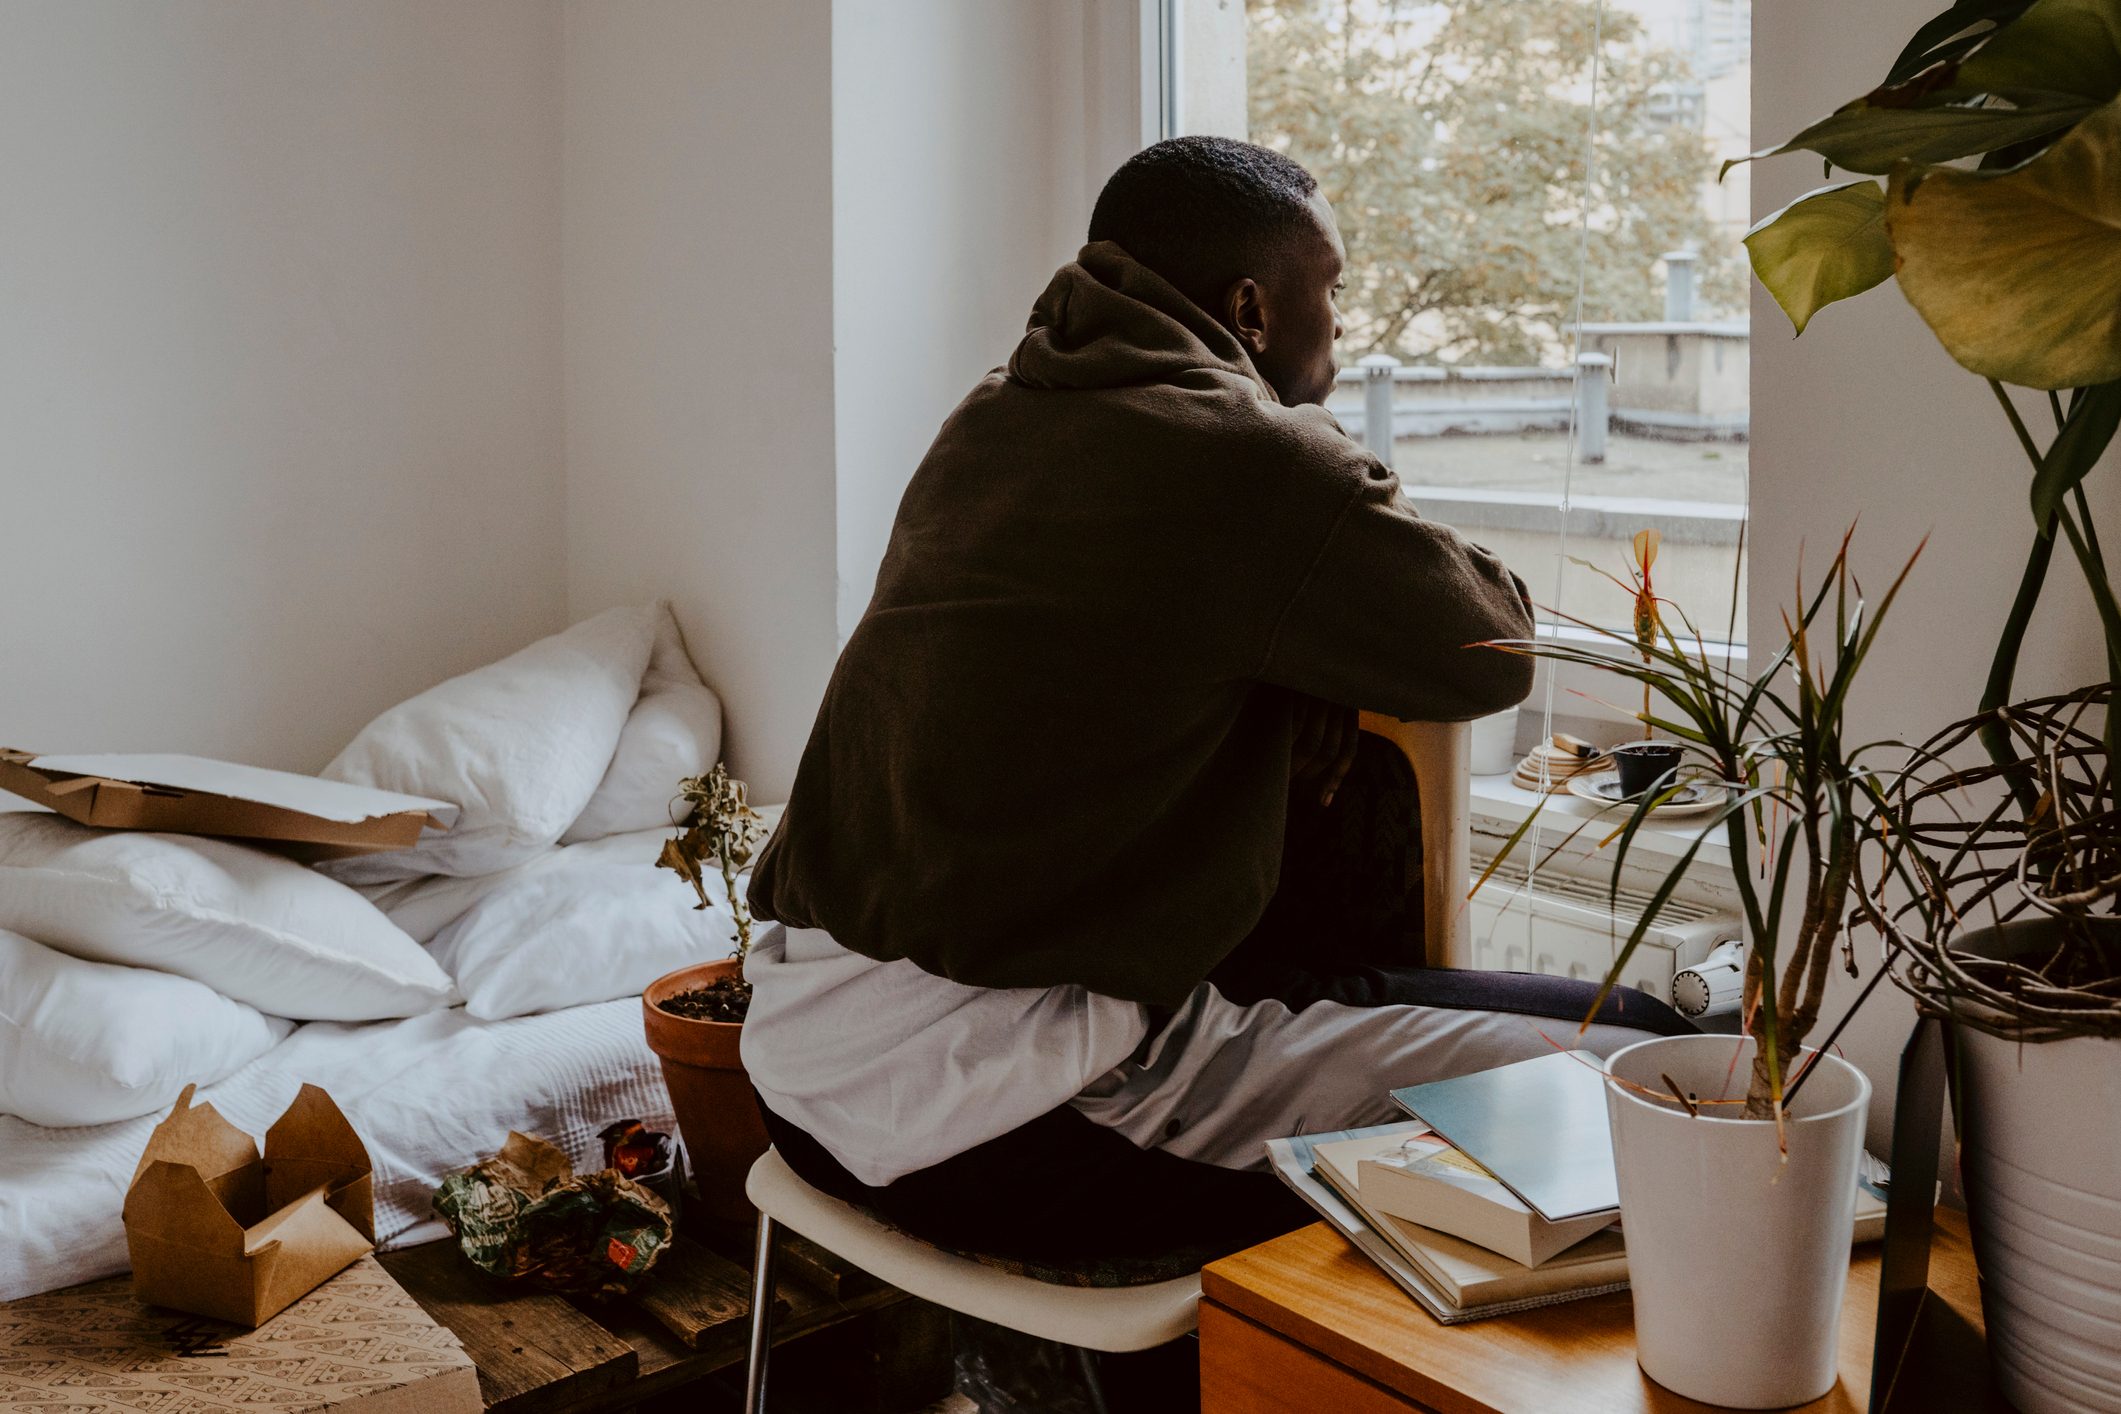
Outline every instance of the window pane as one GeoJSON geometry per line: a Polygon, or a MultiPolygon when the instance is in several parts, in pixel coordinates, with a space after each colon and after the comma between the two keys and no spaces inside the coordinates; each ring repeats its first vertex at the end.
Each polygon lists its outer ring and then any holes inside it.
{"type": "Polygon", "coordinates": [[[1305,163],[1326,188],[1351,251],[1343,383],[1331,405],[1353,432],[1363,423],[1362,356],[1386,354],[1403,363],[1393,380],[1394,464],[1423,512],[1456,525],[1518,566],[1541,601],[1600,624],[1627,624],[1629,596],[1568,559],[1623,573],[1633,532],[1653,526],[1664,536],[1654,581],[1712,639],[1743,623],[1742,578],[1734,573],[1747,476],[1743,167],[1725,187],[1714,181],[1720,159],[1748,150],[1749,0],[1250,0],[1245,31],[1248,135],[1305,163]],[[1582,374],[1603,386],[1578,393],[1577,353],[1598,355],[1582,374]]]}

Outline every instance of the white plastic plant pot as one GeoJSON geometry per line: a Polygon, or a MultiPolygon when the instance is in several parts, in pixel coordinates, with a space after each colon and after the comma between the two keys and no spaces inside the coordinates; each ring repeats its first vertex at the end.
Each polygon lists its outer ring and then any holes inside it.
{"type": "Polygon", "coordinates": [[[1820,1398],[1836,1384],[1841,1313],[1847,1282],[1857,1174],[1871,1088],[1861,1071],[1833,1056],[1818,1057],[1787,1121],[1788,1153],[1784,1163],[1773,1122],[1739,1119],[1740,1104],[1703,1105],[1699,1118],[1660,1098],[1669,1079],[1701,1100],[1743,1100],[1756,1043],[1749,1038],[1704,1035],[1650,1039],[1618,1051],[1607,1061],[1607,1094],[1632,1289],[1639,1365],[1650,1378],[1675,1393],[1710,1404],[1749,1409],[1783,1408],[1820,1398]]]}
{"type": "MultiPolygon", "coordinates": [[[[1963,1176],[1992,1363],[2001,1393],[2023,1414],[2121,1410],[2121,1109],[2112,1100],[2121,1081],[2121,1040],[2083,1037],[2025,1045],[1958,1027],[1963,1176]]],[[[2046,935],[2041,924],[2016,923],[1969,934],[1958,946],[1994,956],[2036,946],[2046,935]]]]}

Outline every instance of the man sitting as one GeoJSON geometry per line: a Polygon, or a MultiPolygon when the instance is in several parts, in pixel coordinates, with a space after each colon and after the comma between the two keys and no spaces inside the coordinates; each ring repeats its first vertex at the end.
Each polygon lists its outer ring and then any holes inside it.
{"type": "MultiPolygon", "coordinates": [[[[1393,1119],[1386,1089],[1542,1055],[1587,1015],[1593,988],[1552,978],[1424,970],[1403,850],[1368,883],[1301,891],[1283,869],[1350,818],[1357,852],[1383,811],[1335,794],[1355,757],[1357,708],[1405,719],[1464,720],[1515,705],[1531,686],[1526,659],[1479,645],[1532,633],[1523,585],[1497,558],[1409,508],[1394,476],[1319,407],[1332,388],[1344,251],[1330,206],[1301,166],[1259,147],[1218,138],[1157,143],[1124,165],[1100,194],[1084,251],[1048,285],[1008,366],[985,377],[948,419],[905,492],[871,604],[838,659],[780,830],[758,863],[749,899],[770,928],[752,951],[743,1056],[784,1157],[811,1182],[945,1245],[1036,1260],[1121,1257],[1184,1247],[1232,1250],[1310,1219],[1264,1168],[1265,1139],[1393,1119]]],[[[1598,1053],[1687,1024],[1642,994],[1618,989],[1579,1043],[1598,1053]]]]}

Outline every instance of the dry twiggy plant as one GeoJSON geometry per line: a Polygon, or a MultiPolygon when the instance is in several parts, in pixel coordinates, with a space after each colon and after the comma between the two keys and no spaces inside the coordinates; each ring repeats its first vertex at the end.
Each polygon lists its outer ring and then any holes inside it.
{"type": "Polygon", "coordinates": [[[673,870],[694,888],[699,898],[698,910],[712,905],[705,888],[705,869],[711,862],[722,876],[735,923],[735,956],[742,959],[748,952],[752,919],[736,880],[768,833],[764,820],[748,804],[746,783],[730,776],[723,764],[717,764],[708,774],[681,779],[676,799],[685,803],[687,812],[677,823],[679,834],[663,843],[656,865],[673,870]]]}
{"type": "Polygon", "coordinates": [[[1954,724],[1916,750],[1911,767],[1887,796],[1887,816],[1862,859],[1864,912],[1894,945],[1896,982],[1927,1008],[2000,1038],[2034,1042],[2078,1036],[2121,1037],[2121,804],[2104,738],[2116,687],[2105,683],[2062,695],[2005,705],[1954,724]],[[2008,955],[1963,946],[1972,930],[2043,919],[2047,923],[2008,955]],[[2005,763],[1957,764],[1971,740],[2008,740],[2005,763]]]}

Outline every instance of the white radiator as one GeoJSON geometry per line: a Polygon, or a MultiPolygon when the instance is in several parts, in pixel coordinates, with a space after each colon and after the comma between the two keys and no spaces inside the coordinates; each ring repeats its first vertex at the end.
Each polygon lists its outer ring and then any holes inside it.
{"type": "MultiPolygon", "coordinates": [[[[1652,898],[1647,890],[1624,886],[1616,898],[1609,896],[1610,875],[1584,877],[1566,873],[1552,864],[1538,872],[1529,891],[1514,861],[1481,886],[1468,905],[1472,967],[1527,972],[1601,981],[1652,898]]],[[[1701,964],[1704,972],[1688,979],[1676,1004],[1691,1016],[1724,1011],[1733,992],[1724,975],[1742,953],[1737,949],[1709,958],[1720,944],[1743,939],[1741,919],[1706,902],[1674,896],[1660,910],[1658,920],[1629,959],[1621,981],[1664,1001],[1674,1002],[1674,979],[1701,964]]],[[[1472,877],[1478,878],[1490,861],[1475,854],[1472,877]]]]}

